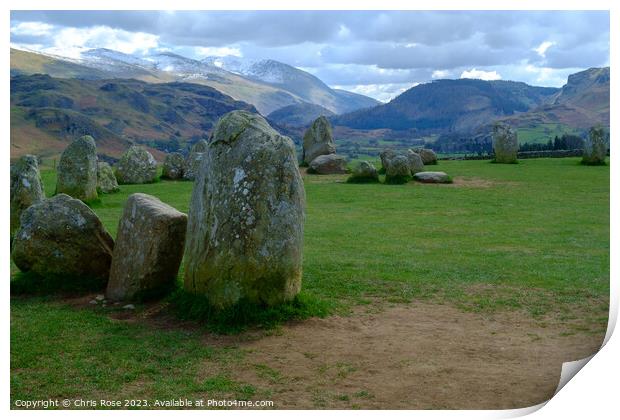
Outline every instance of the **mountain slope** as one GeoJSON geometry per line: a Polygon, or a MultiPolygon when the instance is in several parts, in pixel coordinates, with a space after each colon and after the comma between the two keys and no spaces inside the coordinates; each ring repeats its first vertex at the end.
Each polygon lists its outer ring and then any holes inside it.
{"type": "Polygon", "coordinates": [[[100,153],[112,157],[118,157],[131,141],[142,143],[161,150],[176,150],[186,141],[206,136],[219,117],[235,109],[240,109],[257,112],[253,106],[233,99],[208,86],[179,82],[152,84],[136,80],[87,80],[50,78],[47,74],[46,75],[16,76],[11,78],[11,156],[15,157],[27,153],[54,155],[76,136],[90,133],[97,142],[100,153]]]}
{"type": "Polygon", "coordinates": [[[558,91],[554,88],[533,87],[521,82],[499,81],[488,81],[469,79],[440,80],[413,87],[386,104],[332,118],[335,124],[358,129],[372,129],[415,130],[421,133],[429,132],[436,133],[451,131],[469,130],[499,117],[527,111],[540,104],[558,91]]]}
{"type": "Polygon", "coordinates": [[[329,110],[321,106],[308,103],[290,105],[279,109],[271,113],[267,117],[268,119],[278,124],[282,124],[296,127],[308,125],[310,123],[320,116],[334,116],[335,114],[329,110]]]}
{"type": "Polygon", "coordinates": [[[225,57],[208,57],[201,62],[225,69],[231,72],[245,76],[253,80],[259,81],[292,93],[307,102],[321,106],[337,114],[349,112],[357,109],[371,107],[380,103],[371,98],[353,93],[330,88],[319,79],[309,73],[284,63],[272,59],[250,60],[231,56],[225,57]]]}

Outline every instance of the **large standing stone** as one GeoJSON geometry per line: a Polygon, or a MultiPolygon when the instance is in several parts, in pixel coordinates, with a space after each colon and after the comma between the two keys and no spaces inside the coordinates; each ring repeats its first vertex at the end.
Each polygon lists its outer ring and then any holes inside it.
{"type": "Polygon", "coordinates": [[[166,156],[163,164],[162,173],[162,178],[172,179],[173,180],[182,178],[183,176],[185,164],[185,160],[182,154],[177,152],[166,154],[166,156]]]}
{"type": "Polygon", "coordinates": [[[243,300],[271,305],[291,299],[300,291],[302,274],[302,254],[305,194],[302,180],[298,169],[293,142],[278,133],[259,115],[243,111],[234,111],[222,117],[215,127],[209,148],[205,155],[206,162],[195,183],[190,205],[185,256],[185,288],[190,291],[205,294],[213,306],[220,308],[231,306],[243,300]]]}
{"type": "Polygon", "coordinates": [[[495,163],[517,163],[517,155],[519,146],[516,131],[506,124],[500,123],[496,123],[493,127],[492,141],[495,155],[495,163]]]}
{"type": "Polygon", "coordinates": [[[316,157],[310,164],[308,169],[308,173],[312,173],[324,175],[327,174],[341,174],[346,173],[346,158],[342,156],[334,154],[327,155],[321,155],[316,157]]]}
{"type": "Polygon", "coordinates": [[[11,216],[10,227],[11,236],[19,226],[20,222],[20,217],[23,211],[32,205],[37,203],[45,199],[44,190],[39,171],[37,159],[34,155],[24,155],[10,168],[10,212],[11,216]]]}
{"type": "Polygon", "coordinates": [[[97,192],[106,194],[120,191],[113,169],[107,162],[98,162],[97,179],[97,192]]]}
{"type": "Polygon", "coordinates": [[[205,140],[201,140],[194,144],[191,148],[185,163],[184,172],[183,178],[189,180],[194,180],[199,171],[201,163],[203,162],[204,155],[208,148],[208,144],[205,140]]]}
{"type": "Polygon", "coordinates": [[[72,142],[63,152],[60,158],[57,170],[57,175],[56,194],[63,193],[86,202],[94,200],[98,198],[97,189],[97,162],[96,147],[94,139],[90,136],[84,136],[72,142]]]}
{"type": "Polygon", "coordinates": [[[396,151],[390,148],[384,148],[380,153],[380,158],[382,166],[384,173],[386,170],[388,165],[388,161],[397,155],[396,151]]]}
{"type": "Polygon", "coordinates": [[[437,156],[433,150],[431,149],[418,147],[418,148],[413,149],[414,152],[420,155],[421,158],[424,165],[433,165],[437,164],[437,156]]]}
{"type": "Polygon", "coordinates": [[[419,172],[413,175],[414,179],[420,182],[425,183],[452,183],[452,178],[444,172],[439,172],[428,171],[424,172],[419,172]]]}
{"type": "Polygon", "coordinates": [[[306,131],[303,138],[303,148],[302,163],[309,164],[317,157],[323,155],[336,154],[336,148],[333,138],[331,125],[330,124],[326,117],[320,115],[306,131]]]}
{"type": "Polygon", "coordinates": [[[22,213],[20,229],[16,232],[12,245],[12,258],[19,269],[25,272],[30,271],[43,276],[63,276],[107,281],[111,262],[114,241],[93,211],[84,203],[65,194],[60,194],[29,207],[22,213]]]}
{"type": "Polygon", "coordinates": [[[128,198],[118,225],[118,231],[112,261],[106,295],[113,300],[124,300],[149,298],[158,296],[174,288],[178,271],[183,254],[187,222],[187,216],[152,196],[136,192],[128,198]]]}
{"type": "Polygon", "coordinates": [[[124,153],[117,164],[115,174],[119,184],[137,184],[150,183],[155,181],[157,173],[157,163],[153,156],[142,146],[133,145],[124,153]]]}
{"type": "Polygon", "coordinates": [[[607,146],[604,131],[602,127],[592,127],[589,131],[588,135],[584,142],[584,147],[582,163],[589,165],[604,165],[607,152],[607,146]]]}
{"type": "Polygon", "coordinates": [[[378,172],[372,163],[365,161],[360,161],[354,168],[351,176],[347,180],[347,182],[352,183],[374,183],[379,182],[378,172]]]}
{"type": "Polygon", "coordinates": [[[401,155],[397,155],[387,161],[386,174],[385,183],[390,184],[402,184],[410,181],[412,176],[410,166],[410,162],[407,156],[401,155]]]}

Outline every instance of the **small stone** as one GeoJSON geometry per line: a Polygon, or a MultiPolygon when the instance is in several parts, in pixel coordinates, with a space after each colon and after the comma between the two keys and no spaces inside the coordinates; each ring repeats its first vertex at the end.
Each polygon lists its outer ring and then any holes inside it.
{"type": "Polygon", "coordinates": [[[427,171],[425,172],[421,172],[414,174],[414,179],[420,182],[425,183],[452,183],[452,178],[444,172],[435,172],[427,171]]]}
{"type": "Polygon", "coordinates": [[[303,138],[302,162],[309,165],[316,157],[323,155],[336,154],[336,149],[333,137],[331,125],[325,116],[319,116],[305,132],[303,138]]]}
{"type": "Polygon", "coordinates": [[[321,155],[315,158],[310,164],[308,169],[308,173],[321,174],[319,175],[336,174],[341,174],[346,173],[346,158],[342,156],[334,154],[330,154],[326,155],[321,155]]]}
{"type": "Polygon", "coordinates": [[[104,301],[105,298],[104,295],[98,295],[94,298],[98,301],[104,301]]]}
{"type": "Polygon", "coordinates": [[[120,191],[113,169],[107,162],[98,162],[97,177],[97,192],[106,194],[120,191]]]}
{"type": "Polygon", "coordinates": [[[135,308],[136,307],[132,304],[128,304],[121,307],[124,309],[130,310],[134,310],[135,308]]]}
{"type": "Polygon", "coordinates": [[[98,304],[97,300],[93,300],[95,299],[89,301],[90,304],[94,304],[94,305],[98,304]]]}
{"type": "Polygon", "coordinates": [[[414,148],[413,151],[414,152],[420,155],[421,159],[422,159],[423,165],[433,165],[437,164],[437,156],[433,150],[425,148],[419,147],[418,148],[414,148]]]}
{"type": "Polygon", "coordinates": [[[154,182],[157,174],[157,163],[153,156],[142,146],[133,145],[123,154],[116,166],[115,174],[119,184],[141,184],[154,182]]]}
{"type": "Polygon", "coordinates": [[[352,183],[374,183],[379,182],[378,174],[376,169],[372,163],[365,161],[360,161],[355,167],[351,176],[348,178],[347,182],[352,183]]]}
{"type": "Polygon", "coordinates": [[[412,176],[410,166],[410,162],[408,157],[404,155],[397,155],[387,161],[386,174],[385,183],[390,184],[402,184],[406,183],[410,180],[412,176]]]}
{"type": "Polygon", "coordinates": [[[185,164],[185,160],[182,154],[177,152],[166,154],[166,156],[163,164],[162,173],[162,178],[174,180],[183,178],[185,164]]]}

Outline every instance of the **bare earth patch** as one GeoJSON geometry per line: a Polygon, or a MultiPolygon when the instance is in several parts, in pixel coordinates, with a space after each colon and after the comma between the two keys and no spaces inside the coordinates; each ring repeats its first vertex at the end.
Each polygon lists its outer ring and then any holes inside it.
{"type": "Polygon", "coordinates": [[[527,315],[517,311],[487,316],[463,312],[448,305],[417,303],[390,307],[377,313],[359,313],[349,317],[336,316],[324,319],[314,319],[283,327],[278,334],[259,338],[237,337],[239,346],[248,351],[245,358],[231,373],[233,379],[254,385],[258,390],[269,390],[265,396],[274,401],[276,408],[308,409],[318,408],[421,409],[508,409],[535,405],[552,397],[560,377],[562,363],[587,357],[599,349],[603,337],[585,334],[563,336],[557,325],[537,323],[527,315]]]}

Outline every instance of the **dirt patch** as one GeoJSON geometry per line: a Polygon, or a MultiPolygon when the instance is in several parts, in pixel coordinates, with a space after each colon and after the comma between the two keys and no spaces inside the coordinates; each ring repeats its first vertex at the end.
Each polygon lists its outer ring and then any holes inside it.
{"type": "Polygon", "coordinates": [[[585,358],[599,349],[603,336],[586,334],[563,336],[558,325],[535,323],[528,315],[517,311],[489,316],[464,312],[447,305],[417,303],[395,306],[376,313],[357,313],[352,316],[315,319],[283,327],[278,334],[260,337],[238,336],[233,341],[248,353],[243,361],[235,365],[230,373],[235,380],[254,385],[260,392],[254,397],[274,400],[276,408],[308,409],[317,408],[424,409],[508,409],[534,405],[551,398],[557,386],[563,362],[585,358]]]}

